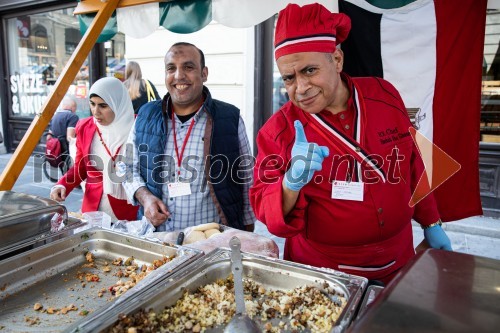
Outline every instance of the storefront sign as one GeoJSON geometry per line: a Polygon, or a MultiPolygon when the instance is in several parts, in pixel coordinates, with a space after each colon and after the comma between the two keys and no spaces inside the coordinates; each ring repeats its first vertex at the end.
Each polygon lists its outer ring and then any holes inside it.
{"type": "Polygon", "coordinates": [[[12,113],[19,115],[34,115],[39,111],[47,96],[48,89],[44,83],[43,85],[43,74],[31,73],[29,74],[23,74],[11,75],[10,80],[12,96],[12,113]]]}

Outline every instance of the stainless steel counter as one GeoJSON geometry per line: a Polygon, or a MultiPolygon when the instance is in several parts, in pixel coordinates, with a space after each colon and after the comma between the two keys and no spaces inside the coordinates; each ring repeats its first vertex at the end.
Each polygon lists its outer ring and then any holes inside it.
{"type": "Polygon", "coordinates": [[[355,324],[351,326],[349,332],[479,332],[498,332],[500,325],[500,261],[492,259],[453,252],[430,249],[416,256],[412,261],[382,292],[373,303],[355,324]]]}

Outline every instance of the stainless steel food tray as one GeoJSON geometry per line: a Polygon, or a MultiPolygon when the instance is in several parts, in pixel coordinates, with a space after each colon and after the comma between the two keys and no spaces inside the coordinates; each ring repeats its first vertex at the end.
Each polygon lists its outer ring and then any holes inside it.
{"type": "MultiPolygon", "coordinates": [[[[292,289],[299,286],[308,285],[313,285],[326,292],[324,282],[328,284],[328,289],[343,293],[347,299],[347,303],[332,332],[343,332],[350,325],[367,283],[366,278],[346,274],[341,272],[328,269],[322,269],[281,260],[246,253],[242,253],[244,271],[242,277],[262,284],[265,288],[280,289],[292,289]]],[[[80,327],[78,332],[98,332],[110,327],[114,324],[121,313],[132,314],[141,309],[152,309],[157,312],[162,311],[165,307],[173,305],[182,295],[185,289],[193,291],[199,287],[229,276],[231,272],[230,255],[230,249],[216,249],[200,259],[178,271],[170,277],[153,286],[136,297],[131,298],[125,303],[119,305],[102,313],[92,322],[80,327]]],[[[219,327],[205,332],[222,332],[223,328],[219,327]]]]}
{"type": "Polygon", "coordinates": [[[52,200],[28,194],[18,193],[11,191],[0,191],[0,260],[4,259],[14,254],[45,244],[49,242],[66,236],[72,234],[71,231],[83,225],[80,220],[73,218],[68,218],[66,207],[52,200]],[[65,226],[62,230],[58,230],[51,231],[52,220],[59,215],[65,226]]]}
{"type": "Polygon", "coordinates": [[[366,291],[364,295],[357,314],[356,316],[356,320],[363,316],[363,315],[367,309],[377,297],[384,289],[384,287],[375,285],[371,285],[366,288],[366,291]]]}
{"type": "MultiPolygon", "coordinates": [[[[41,230],[37,233],[29,234],[25,234],[24,231],[19,231],[18,237],[15,236],[10,239],[16,239],[16,242],[6,243],[2,243],[3,245],[0,249],[0,261],[20,253],[42,246],[74,234],[76,231],[87,224],[79,219],[68,216],[63,229],[58,231],[51,231],[50,228],[41,230]]],[[[7,237],[10,235],[15,235],[15,232],[3,230],[1,230],[0,233],[7,237]]],[[[36,223],[36,221],[32,221],[32,223],[36,223]]]]}
{"type": "Polygon", "coordinates": [[[87,321],[91,321],[94,316],[117,305],[173,273],[202,255],[200,251],[172,245],[168,245],[100,228],[92,228],[32,250],[17,255],[0,262],[0,324],[3,328],[2,332],[16,331],[29,332],[59,332],[72,329],[72,325],[76,326],[87,321]],[[176,256],[173,260],[153,271],[136,285],[120,296],[114,298],[106,291],[102,297],[98,296],[99,289],[112,287],[119,279],[113,272],[106,273],[101,270],[81,267],[87,262],[84,254],[90,251],[99,262],[110,261],[120,257],[126,259],[132,256],[139,265],[145,264],[149,265],[156,259],[160,259],[164,256],[176,256]],[[73,304],[77,307],[78,311],[70,311],[66,315],[35,312],[34,303],[40,303],[46,308],[51,307],[60,308],[73,304]],[[87,282],[85,288],[76,276],[81,271],[97,273],[101,280],[97,282],[87,282]],[[39,323],[31,326],[24,318],[39,319],[39,323]],[[79,313],[83,310],[90,312],[85,317],[79,313]]]}

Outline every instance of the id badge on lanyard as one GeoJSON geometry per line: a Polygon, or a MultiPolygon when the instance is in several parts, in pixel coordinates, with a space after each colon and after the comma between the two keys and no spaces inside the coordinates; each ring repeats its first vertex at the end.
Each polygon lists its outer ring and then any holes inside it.
{"type": "Polygon", "coordinates": [[[183,196],[192,194],[191,193],[190,183],[179,182],[177,179],[174,183],[170,183],[167,185],[168,189],[169,197],[172,198],[183,196]]]}
{"type": "Polygon", "coordinates": [[[191,192],[190,183],[182,182],[181,183],[179,179],[180,175],[180,164],[177,160],[177,156],[175,157],[174,158],[176,167],[175,174],[175,181],[171,183],[167,184],[168,191],[170,199],[171,198],[172,198],[189,195],[193,192],[191,192]]]}
{"type": "Polygon", "coordinates": [[[190,187],[190,183],[180,182],[179,178],[180,176],[182,159],[187,142],[189,138],[195,122],[193,117],[192,119],[182,146],[180,152],[177,145],[177,138],[176,134],[175,127],[174,113],[172,111],[172,128],[174,137],[175,157],[176,172],[175,173],[175,182],[167,184],[170,199],[172,198],[189,195],[192,193],[190,187]]]}

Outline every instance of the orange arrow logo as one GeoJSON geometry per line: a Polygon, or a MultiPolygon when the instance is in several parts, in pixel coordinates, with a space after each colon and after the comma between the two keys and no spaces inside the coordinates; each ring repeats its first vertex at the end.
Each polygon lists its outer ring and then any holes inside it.
{"type": "Polygon", "coordinates": [[[414,128],[410,126],[409,131],[418,149],[424,163],[425,169],[420,179],[410,200],[409,204],[410,208],[414,206],[428,195],[452,176],[461,169],[461,165],[441,149],[414,128]]]}

